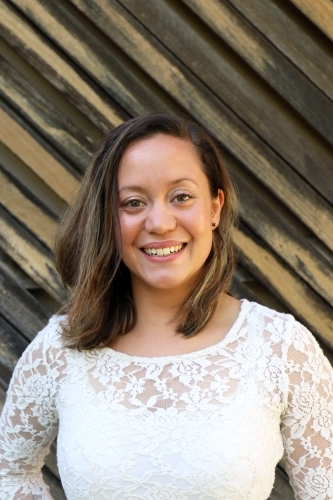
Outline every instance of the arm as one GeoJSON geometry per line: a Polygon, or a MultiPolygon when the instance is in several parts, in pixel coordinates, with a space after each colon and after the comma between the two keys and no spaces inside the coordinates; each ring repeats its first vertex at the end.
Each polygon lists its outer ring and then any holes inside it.
{"type": "Polygon", "coordinates": [[[288,395],[287,408],[282,420],[282,430],[284,442],[286,468],[297,500],[333,500],[333,370],[316,341],[307,329],[298,323],[293,327],[292,338],[287,357],[288,395]]]}
{"type": "Polygon", "coordinates": [[[55,386],[51,373],[43,340],[44,329],[28,347],[19,361],[14,371],[7,395],[7,399],[0,419],[0,499],[5,500],[51,500],[49,489],[44,483],[41,472],[44,459],[57,432],[57,413],[55,407],[55,386]]]}

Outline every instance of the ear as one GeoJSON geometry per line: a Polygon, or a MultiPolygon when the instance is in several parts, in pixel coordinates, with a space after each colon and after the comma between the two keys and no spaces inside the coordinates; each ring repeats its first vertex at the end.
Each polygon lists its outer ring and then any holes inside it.
{"type": "Polygon", "coordinates": [[[220,189],[219,188],[217,197],[212,200],[212,223],[215,223],[217,228],[220,220],[220,215],[225,199],[224,192],[220,189]]]}

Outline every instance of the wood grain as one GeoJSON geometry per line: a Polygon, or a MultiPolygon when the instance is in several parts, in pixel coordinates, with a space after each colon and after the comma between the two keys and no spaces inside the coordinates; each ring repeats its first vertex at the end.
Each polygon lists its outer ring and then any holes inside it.
{"type": "MultiPolygon", "coordinates": [[[[27,346],[28,346],[29,342],[20,335],[18,331],[14,328],[0,315],[0,364],[12,372],[19,358],[27,346]]],[[[0,287],[2,285],[0,282],[0,287]]]]}
{"type": "MultiPolygon", "coordinates": [[[[49,316],[48,312],[29,292],[19,285],[7,271],[0,261],[0,313],[17,331],[22,333],[23,337],[31,341],[35,336],[47,323],[49,316]]],[[[12,334],[9,334],[8,343],[12,337],[12,334]]]]}
{"type": "MultiPolygon", "coordinates": [[[[143,0],[119,0],[155,37],[150,37],[150,43],[157,47],[160,42],[203,82],[206,86],[260,137],[268,144],[324,197],[333,205],[333,193],[327,184],[326,179],[330,172],[333,159],[333,149],[325,146],[316,140],[316,136],[305,127],[304,118],[310,118],[307,110],[300,119],[293,109],[283,105],[282,101],[264,85],[254,77],[253,72],[236,60],[234,53],[228,52],[228,47],[221,45],[221,41],[214,43],[208,41],[205,36],[198,36],[198,29],[194,29],[184,22],[184,13],[179,8],[179,2],[172,2],[173,9],[164,2],[148,4],[143,0]],[[314,178],[311,172],[315,165],[317,174],[314,178]]],[[[320,128],[320,132],[333,144],[333,131],[331,125],[333,121],[333,104],[308,82],[305,88],[302,84],[298,89],[298,101],[311,112],[312,117],[320,128]],[[307,103],[312,100],[316,103],[313,107],[307,103]]],[[[142,65],[149,65],[147,54],[142,54],[142,65]]],[[[139,29],[132,20],[132,31],[139,29]]],[[[144,38],[148,39],[148,33],[144,38]]]]}
{"type": "MultiPolygon", "coordinates": [[[[129,68],[122,61],[118,54],[114,54],[111,44],[102,44],[101,37],[97,40],[91,32],[87,31],[70,12],[62,7],[60,3],[41,0],[32,0],[27,3],[23,0],[10,0],[27,16],[56,44],[74,61],[113,99],[118,102],[121,107],[126,110],[127,116],[143,114],[156,110],[167,111],[168,107],[159,96],[154,94],[154,88],[147,88],[147,81],[142,82],[136,74],[135,68],[129,68]]],[[[164,98],[169,100],[167,93],[164,98]]]]}
{"type": "Polygon", "coordinates": [[[323,300],[310,289],[290,270],[281,262],[279,258],[265,248],[262,242],[253,236],[246,228],[242,227],[242,231],[237,230],[235,234],[235,243],[239,253],[240,262],[269,289],[295,314],[297,318],[310,328],[312,332],[316,334],[333,350],[333,337],[332,308],[323,300]]]}
{"type": "Polygon", "coordinates": [[[105,132],[123,122],[126,116],[116,105],[105,98],[105,94],[68,62],[59,51],[55,50],[54,46],[34,28],[7,3],[3,0],[0,0],[1,15],[0,20],[0,33],[6,41],[67,98],[73,104],[100,129],[105,132]]]}
{"type": "Polygon", "coordinates": [[[64,300],[66,295],[63,289],[58,275],[55,270],[51,257],[51,252],[48,250],[29,232],[5,209],[0,204],[0,248],[12,258],[26,273],[34,281],[45,290],[60,303],[64,300]]]}
{"type": "Polygon", "coordinates": [[[197,79],[168,52],[123,9],[115,2],[71,0],[79,8],[109,36],[113,39],[153,77],[180,103],[187,112],[219,139],[226,149],[236,156],[243,166],[251,171],[275,195],[331,249],[333,250],[333,223],[331,215],[331,207],[295,172],[282,161],[280,157],[249,128],[197,79]]]}
{"type": "Polygon", "coordinates": [[[203,0],[183,0],[183,3],[190,7],[193,12],[209,25],[211,29],[235,51],[259,75],[273,88],[318,131],[332,143],[332,128],[329,116],[332,111],[332,104],[330,100],[299,70],[271,43],[226,1],[212,0],[208,3],[203,0]]]}
{"type": "Polygon", "coordinates": [[[294,227],[275,210],[270,206],[269,202],[264,200],[262,196],[250,188],[240,175],[234,173],[233,176],[239,190],[241,202],[240,207],[240,214],[243,222],[258,236],[301,278],[313,289],[333,307],[333,264],[320,253],[311,243],[308,239],[296,231],[294,227]]]}
{"type": "Polygon", "coordinates": [[[88,159],[94,148],[94,143],[91,138],[80,129],[52,103],[42,95],[32,83],[10,63],[0,56],[0,95],[5,100],[35,128],[41,136],[47,139],[56,148],[58,148],[74,168],[80,172],[84,171],[88,159]]]}
{"type": "Polygon", "coordinates": [[[8,109],[4,109],[4,102],[1,102],[0,113],[0,141],[11,150],[28,166],[49,186],[52,187],[56,194],[68,203],[70,202],[79,184],[77,179],[46,149],[41,144],[41,138],[38,140],[24,128],[21,120],[17,116],[15,120],[9,113],[8,109]]]}
{"type": "MultiPolygon", "coordinates": [[[[273,1],[261,0],[228,0],[228,3],[234,6],[238,11],[240,15],[246,18],[279,50],[298,68],[324,93],[333,101],[333,69],[332,60],[330,54],[320,48],[314,39],[305,31],[300,28],[296,21],[290,17],[273,1]]],[[[314,7],[315,1],[308,4],[312,10],[314,7]]]]}
{"type": "Polygon", "coordinates": [[[0,164],[0,203],[47,247],[53,249],[54,232],[56,227],[56,219],[46,208],[41,206],[38,202],[31,194],[29,195],[22,185],[21,185],[4,170],[3,170],[0,164]]]}
{"type": "Polygon", "coordinates": [[[304,15],[310,19],[332,42],[333,40],[333,5],[332,1],[328,0],[316,0],[316,2],[310,3],[306,0],[291,0],[294,5],[302,11],[304,15]]]}

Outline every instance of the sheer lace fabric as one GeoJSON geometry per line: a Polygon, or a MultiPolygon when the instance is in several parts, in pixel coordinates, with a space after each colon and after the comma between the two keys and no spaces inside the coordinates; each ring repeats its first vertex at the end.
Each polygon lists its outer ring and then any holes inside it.
{"type": "Polygon", "coordinates": [[[82,352],[62,348],[61,322],[65,318],[55,316],[30,345],[16,367],[2,416],[0,439],[0,497],[4,500],[43,500],[51,498],[40,474],[40,468],[51,443],[58,431],[58,465],[67,500],[143,499],[156,500],[267,499],[273,486],[275,466],[284,453],[288,473],[297,499],[333,500],[333,370],[312,335],[291,317],[243,300],[240,314],[232,328],[221,342],[206,349],[185,355],[150,358],[128,356],[107,348],[82,352]]]}

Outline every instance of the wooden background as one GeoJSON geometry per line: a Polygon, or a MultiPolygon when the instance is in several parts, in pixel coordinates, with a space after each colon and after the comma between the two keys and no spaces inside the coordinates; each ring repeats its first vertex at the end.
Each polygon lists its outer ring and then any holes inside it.
{"type": "MultiPolygon", "coordinates": [[[[333,126],[333,3],[329,0],[124,0],[0,0],[0,295],[0,399],[2,403],[11,373],[20,354],[61,302],[64,293],[52,262],[52,241],[56,221],[77,187],[96,143],[106,131],[131,117],[146,113],[164,111],[194,118],[218,138],[223,153],[238,188],[241,201],[241,223],[235,235],[239,264],[232,289],[236,296],[252,299],[281,311],[292,313],[315,334],[332,363],[333,357],[333,217],[333,126]]],[[[46,461],[45,474],[56,499],[64,499],[58,476],[53,449],[46,461]]],[[[271,498],[287,500],[293,498],[283,470],[278,467],[276,485],[271,498]]]]}

